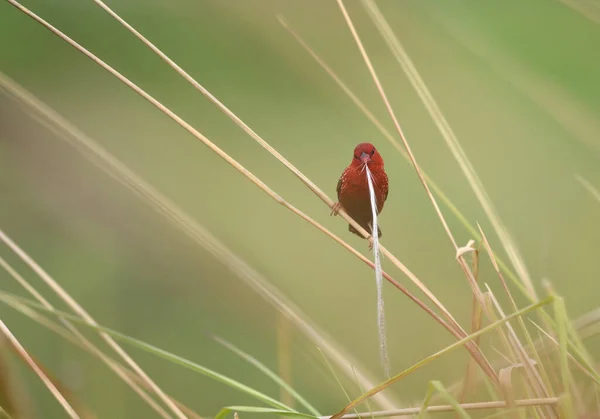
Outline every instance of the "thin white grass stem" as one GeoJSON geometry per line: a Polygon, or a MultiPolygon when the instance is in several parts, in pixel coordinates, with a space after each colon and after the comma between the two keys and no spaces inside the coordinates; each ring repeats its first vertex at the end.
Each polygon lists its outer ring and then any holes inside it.
{"type": "MultiPolygon", "coordinates": [[[[260,136],[204,87],[144,36],[136,30],[103,2],[100,0],[92,0],[111,15],[116,20],[132,33],[154,52],[195,88],[204,95],[245,132],[282,163],[287,168],[293,173],[314,193],[332,209],[334,202],[323,191],[290,162],[260,136]]],[[[396,258],[384,247],[380,246],[382,252],[387,257],[414,283],[418,286],[437,307],[442,311],[455,327],[458,325],[450,313],[425,285],[396,258]]],[[[357,222],[350,217],[342,208],[338,212],[343,218],[360,232],[366,239],[369,235],[357,222]]]]}
{"type": "MultiPolygon", "coordinates": [[[[422,407],[414,407],[412,408],[394,409],[394,410],[367,412],[358,414],[354,413],[341,416],[340,419],[357,419],[371,415],[374,417],[383,417],[410,416],[419,414],[422,407]]],[[[462,403],[458,405],[465,410],[482,410],[504,408],[508,408],[506,401],[488,401],[488,402],[462,403]]],[[[558,398],[554,397],[552,398],[545,398],[517,400],[515,402],[516,407],[549,406],[558,404],[558,398]]],[[[436,413],[451,412],[455,410],[455,406],[449,405],[438,405],[436,406],[428,406],[425,410],[426,413],[436,413]]],[[[323,416],[318,419],[329,419],[333,416],[323,416]]]]}
{"type": "Polygon", "coordinates": [[[379,244],[379,235],[377,213],[377,205],[373,182],[373,176],[367,164],[364,165],[368,184],[372,214],[372,227],[373,249],[375,269],[375,275],[377,291],[377,312],[380,352],[380,356],[386,378],[390,378],[390,368],[387,347],[384,304],[383,293],[383,283],[379,244]]]}
{"type": "MultiPolygon", "coordinates": [[[[567,353],[568,358],[570,359],[577,368],[594,382],[596,387],[600,388],[600,383],[596,377],[582,364],[571,354],[567,353]]],[[[559,346],[559,342],[551,335],[547,332],[540,326],[534,322],[530,318],[530,321],[540,332],[542,334],[549,340],[557,347],[559,346]]]]}
{"type": "Polygon", "coordinates": [[[475,170],[455,135],[453,131],[407,53],[394,33],[389,24],[373,0],[362,0],[369,14],[380,31],[386,42],[427,109],[468,181],[477,198],[493,226],[515,269],[526,288],[532,301],[537,301],[537,294],[534,287],[524,262],[505,226],[501,220],[493,204],[475,170]]]}
{"type": "MultiPolygon", "coordinates": [[[[435,198],[431,192],[413,153],[393,110],[381,83],[350,17],[344,5],[342,0],[337,0],[338,5],[366,65],[379,92],[381,97],[398,133],[401,138],[415,170],[436,212],[450,240],[454,247],[455,251],[459,249],[455,239],[439,207],[435,198]]],[[[474,294],[483,306],[483,301],[481,293],[471,271],[467,265],[463,256],[461,254],[458,259],[460,265],[470,283],[474,294]]],[[[482,369],[492,380],[497,386],[498,378],[488,361],[487,365],[482,365],[482,369]]]]}
{"type": "Polygon", "coordinates": [[[65,410],[71,418],[79,419],[79,416],[60,392],[53,383],[39,367],[12,333],[2,320],[0,320],[0,329],[20,356],[37,375],[65,410]]]}
{"type": "MultiPolygon", "coordinates": [[[[317,326],[262,275],[215,237],[190,215],[156,189],[114,156],[30,93],[0,72],[0,85],[43,116],[38,118],[44,125],[58,134],[70,144],[81,151],[83,155],[107,174],[121,183],[190,238],[219,260],[246,284],[276,308],[283,313],[317,346],[327,352],[329,356],[349,377],[355,372],[348,366],[357,366],[357,362],[350,359],[333,339],[319,330],[317,326]]],[[[359,369],[356,373],[364,387],[370,388],[376,383],[359,369]]],[[[391,408],[395,404],[386,396],[382,394],[375,400],[384,408],[391,408]]]]}
{"type": "MultiPolygon", "coordinates": [[[[51,276],[24,251],[0,229],[0,241],[4,242],[14,253],[18,256],[76,313],[82,317],[87,323],[94,326],[98,326],[97,322],[88,314],[86,310],[73,299],[51,276]]],[[[100,335],[107,344],[118,354],[122,357],[125,361],[150,387],[157,395],[173,412],[178,417],[183,419],[188,418],[183,413],[165,393],[160,388],[135,362],[110,335],[100,332],[100,335]]]]}

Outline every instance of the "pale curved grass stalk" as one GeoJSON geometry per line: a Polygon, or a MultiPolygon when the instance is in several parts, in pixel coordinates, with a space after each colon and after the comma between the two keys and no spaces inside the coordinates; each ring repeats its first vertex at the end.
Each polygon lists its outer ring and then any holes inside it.
{"type": "Polygon", "coordinates": [[[386,378],[390,378],[390,371],[389,358],[387,348],[385,313],[384,308],[382,270],[380,255],[379,235],[377,211],[377,205],[373,183],[373,176],[367,164],[364,165],[369,189],[370,201],[372,213],[372,240],[373,252],[374,256],[375,274],[377,293],[377,312],[380,352],[381,360],[386,378]]]}
{"type": "MultiPolygon", "coordinates": [[[[134,35],[154,52],[195,88],[212,102],[237,125],[252,138],[270,153],[295,175],[314,193],[327,205],[332,209],[334,202],[323,191],[290,162],[246,124],[196,80],[179,66],[157,47],[100,0],[92,0],[106,11],[116,20],[134,35]]],[[[380,246],[382,253],[408,277],[445,315],[455,327],[466,335],[450,313],[437,298],[412,272],[384,247],[380,246]]],[[[364,238],[368,238],[369,234],[342,209],[338,212],[346,221],[354,227],[362,234],[364,238]]]]}
{"type": "MultiPolygon", "coordinates": [[[[13,308],[21,311],[25,314],[77,345],[84,349],[101,360],[123,380],[127,384],[160,416],[167,419],[172,418],[160,405],[138,386],[138,383],[151,390],[147,383],[139,376],[123,367],[117,362],[109,357],[81,333],[72,323],[65,319],[60,319],[64,327],[60,327],[55,323],[39,315],[34,311],[24,306],[13,305],[13,308]]],[[[24,278],[9,264],[0,256],[0,266],[36,299],[41,305],[50,310],[56,309],[24,278]]],[[[185,409],[189,416],[200,418],[194,412],[193,416],[190,409],[174,400],[182,409],[185,409]]]]}
{"type": "Polygon", "coordinates": [[[287,400],[280,396],[281,402],[287,406],[293,408],[291,405],[294,400],[303,405],[306,410],[312,415],[319,416],[320,414],[315,408],[290,385],[290,383],[284,380],[283,374],[278,375],[253,356],[245,352],[230,342],[218,336],[214,335],[211,337],[221,345],[231,351],[239,357],[243,359],[256,368],[266,376],[275,382],[279,386],[281,390],[285,390],[285,394],[287,395],[287,400]]]}
{"type": "Polygon", "coordinates": [[[600,12],[596,7],[595,11],[593,8],[589,8],[587,4],[584,4],[576,0],[557,0],[566,6],[571,9],[579,13],[590,21],[596,24],[600,24],[600,12]]]}
{"type": "MultiPolygon", "coordinates": [[[[226,266],[247,285],[285,315],[289,319],[317,346],[325,350],[332,360],[349,376],[354,376],[354,370],[349,366],[358,364],[350,359],[333,339],[322,332],[290,301],[262,275],[215,237],[192,217],[106,150],[38,99],[0,72],[0,85],[19,100],[42,115],[33,117],[77,149],[95,165],[126,187],[195,242],[202,247],[226,266]]],[[[367,375],[359,370],[356,374],[360,380],[362,385],[368,388],[373,387],[375,382],[367,375]]],[[[395,405],[386,395],[379,395],[376,401],[384,408],[390,408],[395,405]]]]}
{"type": "MultiPolygon", "coordinates": [[[[466,403],[458,404],[461,408],[468,411],[475,410],[482,410],[504,408],[508,408],[506,401],[490,401],[486,402],[466,403]]],[[[372,412],[372,416],[377,418],[384,417],[411,416],[419,414],[422,408],[420,407],[414,407],[384,411],[376,411],[372,412]]],[[[558,402],[558,398],[543,398],[541,399],[532,399],[516,400],[515,404],[517,408],[549,405],[556,405],[558,402]]],[[[428,406],[425,410],[426,413],[439,413],[455,411],[455,406],[449,405],[437,405],[433,406],[428,406]]],[[[369,413],[361,413],[359,414],[346,414],[339,419],[359,419],[366,416],[369,413]]],[[[330,419],[332,416],[323,416],[318,419],[330,419]]]]}
{"type": "Polygon", "coordinates": [[[583,177],[577,174],[574,177],[599,203],[600,201],[600,192],[587,180],[583,177]]]}
{"type": "Polygon", "coordinates": [[[19,354],[21,358],[25,360],[28,365],[35,373],[49,390],[71,418],[75,419],[79,419],[80,417],[52,382],[29,355],[25,349],[7,327],[1,319],[0,322],[0,330],[19,354]]]}
{"type": "MultiPolygon", "coordinates": [[[[276,201],[316,227],[347,249],[373,268],[374,264],[345,242],[305,214],[288,203],[253,174],[181,118],[127,78],[65,34],[43,19],[27,9],[14,0],[7,0],[8,2],[78,50],[130,88],[176,122],[183,128],[202,142],[276,201]]],[[[467,335],[451,315],[449,319],[452,323],[448,324],[422,302],[396,281],[391,278],[388,274],[384,273],[385,278],[417,304],[458,339],[467,335]]],[[[497,381],[495,374],[488,361],[479,348],[468,341],[466,347],[482,368],[493,380],[497,381]]],[[[396,263],[398,267],[405,270],[405,274],[410,275],[420,283],[413,274],[390,253],[389,258],[396,263]]],[[[353,220],[349,220],[357,225],[366,237],[366,231],[353,220]]],[[[444,309],[444,314],[449,313],[444,309]]]]}
{"type": "MultiPolygon", "coordinates": [[[[415,170],[436,212],[457,254],[459,249],[455,239],[439,207],[435,198],[432,194],[407,140],[397,119],[385,92],[374,68],[350,17],[344,5],[342,0],[336,0],[339,6],[343,16],[354,39],[372,78],[397,131],[401,138],[415,170]]],[[[457,259],[471,286],[473,293],[477,297],[480,304],[484,304],[481,292],[470,269],[467,264],[462,254],[457,259]]],[[[497,386],[498,378],[496,373],[488,362],[481,366],[483,370],[497,386]]],[[[463,329],[463,333],[466,334],[463,329]]]]}
{"type": "Polygon", "coordinates": [[[373,0],[362,0],[370,16],[380,31],[392,53],[401,66],[403,70],[429,112],[437,127],[470,185],[491,223],[515,269],[529,294],[531,300],[535,301],[538,297],[524,262],[505,226],[499,216],[492,202],[476,172],[450,126],[407,53],[373,0]]]}
{"type": "MultiPolygon", "coordinates": [[[[96,321],[38,264],[0,229],[0,240],[5,244],[43,280],[72,310],[79,315],[89,324],[97,326],[96,321]]],[[[185,419],[187,418],[175,404],[166,395],[122,348],[112,337],[105,333],[100,332],[100,335],[103,339],[150,387],[178,417],[185,419]]],[[[45,300],[44,306],[50,304],[45,300]]],[[[145,399],[146,403],[149,400],[145,399]]]]}

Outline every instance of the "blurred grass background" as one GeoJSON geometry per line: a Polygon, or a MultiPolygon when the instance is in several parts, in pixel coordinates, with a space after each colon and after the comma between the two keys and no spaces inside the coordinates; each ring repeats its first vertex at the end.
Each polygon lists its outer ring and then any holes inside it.
{"type": "MultiPolygon", "coordinates": [[[[572,318],[597,307],[600,205],[575,179],[576,173],[599,186],[600,66],[596,51],[600,41],[600,2],[579,0],[477,1],[378,1],[461,142],[524,257],[536,287],[547,277],[565,298],[572,318]]],[[[32,119],[5,96],[0,96],[0,225],[103,324],[176,353],[277,396],[277,386],[212,341],[209,332],[224,337],[276,369],[276,311],[205,252],[129,192],[32,119]]],[[[471,296],[451,247],[412,169],[277,21],[281,13],[392,131],[392,126],[334,1],[240,0],[128,0],[108,4],[198,80],[333,198],[337,180],[357,143],[370,140],[382,151],[390,181],[390,195],[382,216],[383,243],[435,292],[464,326],[468,324],[471,296]]],[[[0,69],[49,104],[195,217],[204,226],[259,271],[380,378],[375,311],[375,285],[369,269],[323,235],[274,202],[194,138],[93,63],[4,2],[0,6],[0,69]]],[[[295,177],[91,1],[31,0],[24,4],[82,44],[166,104],[288,200],[366,253],[368,248],[306,188],[295,177]]],[[[477,201],[422,104],[358,1],[346,2],[420,164],[470,220],[480,222],[498,252],[502,251],[477,201]]],[[[29,350],[58,374],[101,417],[144,417],[152,412],[101,363],[3,306],[0,314],[29,350]]],[[[396,372],[453,340],[401,294],[385,284],[390,360],[396,372]]],[[[251,403],[249,399],[223,386],[132,350],[142,366],[167,390],[201,414],[213,416],[222,405],[251,403]]],[[[293,386],[325,413],[333,411],[346,400],[311,343],[295,332],[293,354],[293,386]]],[[[428,380],[435,378],[448,385],[461,376],[467,359],[465,351],[458,351],[392,387],[403,401],[423,398],[428,380]]],[[[14,362],[41,417],[60,417],[61,410],[36,377],[14,362]]],[[[471,238],[462,225],[442,207],[460,244],[471,238]]],[[[6,248],[0,252],[36,285],[44,287],[6,248]]],[[[480,277],[496,290],[499,285],[485,256],[480,277]]],[[[413,287],[384,260],[384,267],[412,291],[413,287]]],[[[4,289],[21,292],[3,272],[4,289]]]]}

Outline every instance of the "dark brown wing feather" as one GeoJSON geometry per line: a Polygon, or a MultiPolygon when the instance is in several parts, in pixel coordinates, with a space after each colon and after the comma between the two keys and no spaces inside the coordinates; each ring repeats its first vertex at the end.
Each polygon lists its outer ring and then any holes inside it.
{"type": "Polygon", "coordinates": [[[388,180],[387,173],[386,175],[384,171],[385,179],[385,190],[384,203],[387,199],[389,191],[388,180]]]}
{"type": "Polygon", "coordinates": [[[337,184],[336,190],[338,197],[339,200],[339,195],[341,190],[342,184],[342,178],[341,176],[337,184]]]}

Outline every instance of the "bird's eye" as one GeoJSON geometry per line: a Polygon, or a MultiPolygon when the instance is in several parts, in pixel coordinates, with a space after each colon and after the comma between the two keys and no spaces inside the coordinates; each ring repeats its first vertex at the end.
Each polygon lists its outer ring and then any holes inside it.
{"type": "Polygon", "coordinates": [[[374,155],[375,152],[375,148],[373,148],[370,154],[373,155],[374,155]]]}

